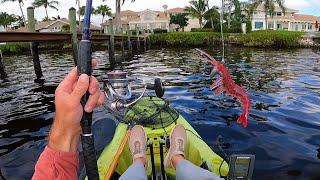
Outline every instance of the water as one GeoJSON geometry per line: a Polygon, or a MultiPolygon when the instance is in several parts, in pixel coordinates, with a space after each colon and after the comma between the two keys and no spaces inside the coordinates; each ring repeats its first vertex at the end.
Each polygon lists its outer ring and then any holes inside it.
{"type": "MultiPolygon", "coordinates": [[[[210,80],[206,74],[210,73],[210,65],[198,60],[191,49],[175,49],[149,50],[116,68],[128,70],[133,84],[141,82],[136,77],[150,83],[155,77],[161,77],[167,85],[165,97],[191,123],[209,145],[213,146],[218,135],[222,135],[224,142],[229,145],[226,150],[227,154],[236,153],[251,153],[256,155],[254,179],[320,179],[320,160],[317,156],[317,150],[320,146],[320,53],[309,49],[283,50],[245,49],[228,47],[226,54],[226,63],[237,83],[241,83],[249,92],[252,102],[248,128],[244,129],[235,122],[237,116],[242,112],[238,102],[225,95],[215,96],[209,89],[210,80]]],[[[41,151],[46,144],[45,140],[54,116],[54,92],[56,87],[74,63],[70,53],[45,53],[40,55],[42,68],[46,81],[44,85],[35,84],[32,60],[31,56],[21,55],[3,58],[9,78],[9,82],[1,82],[0,89],[0,179],[28,179],[32,176],[34,165],[41,151]]],[[[106,52],[98,51],[93,54],[99,63],[94,73],[101,83],[110,69],[106,61],[106,52]]],[[[103,118],[103,109],[98,109],[95,114],[94,119],[103,118]]],[[[217,49],[206,49],[213,55],[220,54],[217,49]]]]}

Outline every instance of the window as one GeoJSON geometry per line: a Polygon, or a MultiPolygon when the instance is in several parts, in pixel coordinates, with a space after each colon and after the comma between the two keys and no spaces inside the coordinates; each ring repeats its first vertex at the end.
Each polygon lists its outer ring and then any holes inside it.
{"type": "Polygon", "coordinates": [[[161,23],[161,29],[166,29],[166,23],[161,23]]]}
{"type": "Polygon", "coordinates": [[[308,23],[308,30],[312,30],[312,28],[313,28],[311,23],[308,23]]]}
{"type": "Polygon", "coordinates": [[[275,13],[278,15],[276,16],[282,16],[282,13],[280,12],[275,13]]]}
{"type": "Polygon", "coordinates": [[[262,29],[263,28],[263,24],[265,23],[262,22],[255,22],[255,29],[262,29]]]}
{"type": "Polygon", "coordinates": [[[143,18],[141,18],[145,21],[150,21],[155,19],[155,15],[151,12],[146,12],[143,14],[143,18]]]}
{"type": "Polygon", "coordinates": [[[253,14],[255,14],[255,15],[259,13],[256,11],[255,10],[253,14]]]}
{"type": "Polygon", "coordinates": [[[304,24],[302,24],[302,30],[305,30],[306,29],[306,25],[304,24]]]}
{"type": "Polygon", "coordinates": [[[274,27],[274,23],[268,23],[268,29],[273,29],[274,27]]]}
{"type": "Polygon", "coordinates": [[[277,29],[282,29],[282,24],[277,24],[277,29]]]}

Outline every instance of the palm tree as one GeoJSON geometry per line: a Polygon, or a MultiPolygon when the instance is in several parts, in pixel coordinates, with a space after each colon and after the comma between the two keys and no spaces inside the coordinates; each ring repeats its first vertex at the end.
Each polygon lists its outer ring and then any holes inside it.
{"type": "Polygon", "coordinates": [[[58,15],[56,16],[58,17],[54,17],[54,16],[50,19],[54,20],[58,20],[62,18],[58,15]]]}
{"type": "MultiPolygon", "coordinates": [[[[78,15],[79,13],[81,17],[85,15],[85,12],[86,6],[81,6],[78,12],[78,15]]],[[[92,6],[91,10],[91,14],[96,14],[96,11],[92,6]]]]}
{"type": "Polygon", "coordinates": [[[271,17],[273,17],[274,12],[276,4],[281,8],[283,13],[285,13],[284,0],[252,0],[251,5],[253,10],[254,9],[255,9],[259,6],[257,5],[263,4],[265,13],[265,29],[268,29],[268,14],[271,17]]]}
{"type": "Polygon", "coordinates": [[[241,5],[239,1],[240,0],[229,0],[224,2],[226,2],[224,9],[226,9],[228,12],[227,20],[228,24],[228,28],[230,28],[231,19],[231,15],[234,14],[234,18],[236,21],[240,21],[241,17],[241,5]],[[232,13],[233,8],[234,10],[232,13]]]}
{"type": "Polygon", "coordinates": [[[16,22],[16,18],[15,15],[11,14],[11,15],[5,12],[1,12],[0,15],[0,24],[2,27],[3,25],[5,29],[14,22],[16,22]]]}
{"type": "Polygon", "coordinates": [[[43,18],[42,21],[51,21],[51,19],[46,16],[46,17],[43,18]]]}
{"type": "Polygon", "coordinates": [[[81,18],[80,11],[81,5],[80,4],[80,0],[76,0],[76,5],[78,5],[78,13],[77,11],[78,17],[79,27],[81,27],[81,18]]]}
{"type": "Polygon", "coordinates": [[[15,21],[19,26],[20,27],[24,26],[24,22],[22,16],[16,15],[15,16],[15,21]]]}
{"type": "MultiPolygon", "coordinates": [[[[80,18],[79,25],[79,29],[82,29],[81,22],[82,24],[81,16],[82,18],[85,14],[85,12],[86,6],[81,6],[78,11],[77,13],[79,14],[80,18]]],[[[91,14],[96,14],[96,11],[92,6],[91,10],[91,14]]]]}
{"type": "Polygon", "coordinates": [[[46,12],[46,16],[49,23],[49,18],[47,9],[50,8],[51,8],[58,11],[58,8],[55,6],[59,5],[59,2],[58,1],[40,0],[35,0],[32,5],[36,8],[43,6],[44,6],[46,12]]]}
{"type": "MultiPolygon", "coordinates": [[[[115,19],[116,33],[120,32],[121,28],[121,16],[120,18],[121,14],[120,16],[121,8],[121,1],[122,1],[122,5],[124,4],[125,0],[120,0],[116,0],[116,10],[115,19]]],[[[136,0],[131,0],[131,2],[133,2],[136,0]]],[[[107,0],[102,0],[105,1],[107,0]]]]}
{"type": "Polygon", "coordinates": [[[200,29],[201,27],[202,29],[203,21],[204,16],[208,9],[208,5],[207,1],[203,0],[192,0],[188,3],[190,3],[190,6],[187,6],[185,9],[188,14],[195,18],[198,18],[199,20],[200,29]]]}
{"type": "Polygon", "coordinates": [[[1,3],[10,2],[14,2],[18,1],[21,13],[23,19],[23,23],[25,26],[26,22],[25,18],[22,8],[23,4],[23,0],[2,0],[1,3]]]}
{"type": "Polygon", "coordinates": [[[218,11],[219,8],[217,6],[213,6],[213,7],[206,11],[206,14],[205,12],[204,17],[207,21],[207,23],[210,22],[212,30],[213,28],[214,30],[214,24],[218,24],[220,23],[219,19],[220,17],[220,13],[218,11]]]}
{"type": "Polygon", "coordinates": [[[101,5],[97,7],[95,11],[96,14],[102,15],[102,23],[104,22],[104,18],[107,14],[107,16],[111,16],[111,8],[106,5],[101,5]]]}

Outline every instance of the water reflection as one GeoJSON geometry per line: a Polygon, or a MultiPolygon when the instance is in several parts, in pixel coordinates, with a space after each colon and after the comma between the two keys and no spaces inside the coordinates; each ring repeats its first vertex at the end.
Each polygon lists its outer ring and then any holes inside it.
{"type": "MultiPolygon", "coordinates": [[[[213,147],[217,137],[221,134],[227,146],[225,147],[228,154],[235,153],[252,153],[256,155],[256,169],[254,173],[255,179],[274,179],[319,178],[319,155],[317,150],[320,144],[319,128],[320,124],[320,70],[320,52],[309,49],[301,49],[281,51],[227,47],[226,58],[226,64],[237,83],[242,84],[248,91],[252,101],[248,128],[244,129],[235,122],[241,111],[240,104],[230,97],[224,95],[214,96],[209,87],[212,81],[208,76],[211,70],[211,66],[198,58],[192,49],[171,49],[149,50],[143,54],[134,56],[132,60],[118,63],[115,69],[122,69],[128,71],[131,83],[153,82],[154,78],[159,77],[163,79],[166,85],[166,92],[165,97],[185,118],[189,120],[207,143],[213,147]]],[[[33,82],[34,76],[31,56],[23,55],[3,58],[9,78],[9,82],[2,82],[0,86],[0,175],[8,179],[30,179],[35,161],[45,145],[45,139],[54,115],[54,92],[57,85],[73,65],[72,55],[68,53],[52,53],[48,54],[41,54],[40,58],[43,71],[46,81],[42,86],[33,82]]],[[[105,51],[99,51],[92,54],[99,62],[93,73],[101,83],[110,69],[105,51]]],[[[208,52],[213,55],[222,54],[218,48],[209,48],[208,52]]],[[[101,109],[96,113],[95,118],[101,119],[104,115],[101,109]]]]}

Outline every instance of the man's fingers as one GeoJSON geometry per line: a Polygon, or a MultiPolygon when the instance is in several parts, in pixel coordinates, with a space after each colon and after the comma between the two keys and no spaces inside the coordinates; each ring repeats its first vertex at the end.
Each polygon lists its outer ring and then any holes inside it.
{"type": "Polygon", "coordinates": [[[92,112],[92,111],[96,106],[98,102],[100,96],[100,92],[98,92],[94,94],[89,96],[89,98],[84,108],[85,111],[88,112],[92,112]]]}
{"type": "MultiPolygon", "coordinates": [[[[64,79],[59,85],[57,89],[60,90],[64,91],[68,93],[71,93],[73,88],[74,88],[76,82],[77,82],[79,75],[78,77],[77,67],[74,67],[66,76],[64,79]]],[[[96,59],[92,59],[92,67],[95,67],[97,65],[97,61],[96,59]]]]}
{"type": "Polygon", "coordinates": [[[68,93],[71,93],[73,88],[74,84],[77,82],[78,78],[77,68],[75,66],[66,76],[64,79],[59,85],[57,89],[64,91],[68,93]]]}
{"type": "Polygon", "coordinates": [[[98,100],[97,107],[101,106],[103,104],[105,100],[105,96],[104,92],[100,91],[100,96],[98,100]]]}
{"type": "Polygon", "coordinates": [[[92,95],[96,93],[99,89],[99,82],[98,81],[95,77],[91,76],[90,78],[89,93],[92,95]]]}
{"type": "Polygon", "coordinates": [[[88,75],[84,74],[82,74],[79,78],[71,94],[76,101],[80,101],[82,96],[85,94],[88,89],[89,85],[89,79],[88,75]]]}

